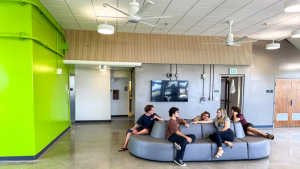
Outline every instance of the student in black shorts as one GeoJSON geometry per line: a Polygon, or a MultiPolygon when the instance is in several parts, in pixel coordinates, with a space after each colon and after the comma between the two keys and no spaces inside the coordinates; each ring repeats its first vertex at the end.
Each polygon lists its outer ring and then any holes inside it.
{"type": "Polygon", "coordinates": [[[129,139],[132,134],[145,135],[149,134],[150,133],[155,121],[160,120],[158,121],[164,120],[158,116],[158,115],[154,113],[154,106],[152,105],[147,105],[144,109],[144,110],[146,113],[141,116],[136,123],[136,124],[133,128],[129,129],[128,130],[126,134],[127,134],[124,146],[118,150],[121,151],[128,150],[127,146],[128,146],[129,139]]]}
{"type": "Polygon", "coordinates": [[[268,133],[263,133],[255,128],[254,128],[253,124],[247,122],[243,115],[242,113],[241,115],[241,109],[239,107],[233,106],[231,109],[232,114],[232,118],[231,120],[239,122],[242,124],[244,131],[246,135],[257,136],[262,136],[272,140],[274,139],[274,136],[268,133]]]}

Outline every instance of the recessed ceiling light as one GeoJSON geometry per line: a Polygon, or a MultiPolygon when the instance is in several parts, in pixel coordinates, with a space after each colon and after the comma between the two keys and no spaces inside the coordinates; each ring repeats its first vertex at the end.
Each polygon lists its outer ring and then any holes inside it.
{"type": "Polygon", "coordinates": [[[299,12],[300,10],[300,0],[289,0],[285,2],[284,5],[284,11],[287,12],[299,12]]]}

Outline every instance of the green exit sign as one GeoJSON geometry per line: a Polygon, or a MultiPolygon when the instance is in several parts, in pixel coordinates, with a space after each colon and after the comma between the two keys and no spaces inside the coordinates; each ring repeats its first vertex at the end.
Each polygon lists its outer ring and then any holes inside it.
{"type": "Polygon", "coordinates": [[[237,68],[230,68],[230,70],[229,74],[237,74],[237,68]]]}

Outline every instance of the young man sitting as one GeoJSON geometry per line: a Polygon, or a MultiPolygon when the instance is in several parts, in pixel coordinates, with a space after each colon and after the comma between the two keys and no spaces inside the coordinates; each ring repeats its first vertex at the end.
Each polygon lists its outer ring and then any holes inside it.
{"type": "Polygon", "coordinates": [[[185,166],[187,165],[182,162],[185,151],[186,145],[195,141],[196,137],[196,136],[192,134],[186,135],[182,134],[180,128],[180,124],[186,125],[185,126],[187,129],[189,126],[184,120],[179,118],[179,109],[175,107],[171,107],[169,111],[169,115],[171,118],[168,123],[167,126],[167,139],[171,142],[173,142],[175,147],[177,150],[177,152],[174,162],[180,166],[185,166]]]}
{"type": "Polygon", "coordinates": [[[124,146],[118,150],[121,151],[128,150],[127,146],[128,146],[129,139],[132,134],[143,135],[149,134],[151,131],[154,124],[154,121],[159,120],[159,121],[164,120],[158,116],[158,115],[154,113],[154,106],[152,105],[147,105],[144,109],[144,110],[146,113],[141,116],[136,123],[136,125],[132,128],[127,130],[126,136],[127,134],[124,146]]]}

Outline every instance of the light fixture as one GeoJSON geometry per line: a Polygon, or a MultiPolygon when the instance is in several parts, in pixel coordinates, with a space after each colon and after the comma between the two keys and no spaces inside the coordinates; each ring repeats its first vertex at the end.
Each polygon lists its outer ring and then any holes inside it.
{"type": "Polygon", "coordinates": [[[296,30],[291,32],[291,37],[294,38],[300,38],[300,30],[296,30]]]}
{"type": "Polygon", "coordinates": [[[285,2],[284,5],[284,11],[287,12],[299,12],[300,10],[300,0],[289,0],[285,2]]]}
{"type": "Polygon", "coordinates": [[[104,65],[99,65],[100,72],[101,71],[106,71],[106,66],[104,65]]]}
{"type": "Polygon", "coordinates": [[[273,38],[273,43],[268,44],[266,45],[266,49],[270,50],[279,49],[280,47],[280,43],[274,43],[274,35],[273,38]]]}
{"type": "Polygon", "coordinates": [[[113,34],[114,32],[114,26],[110,25],[107,25],[107,22],[105,17],[105,24],[101,24],[97,26],[98,32],[102,34],[113,34]]]}

